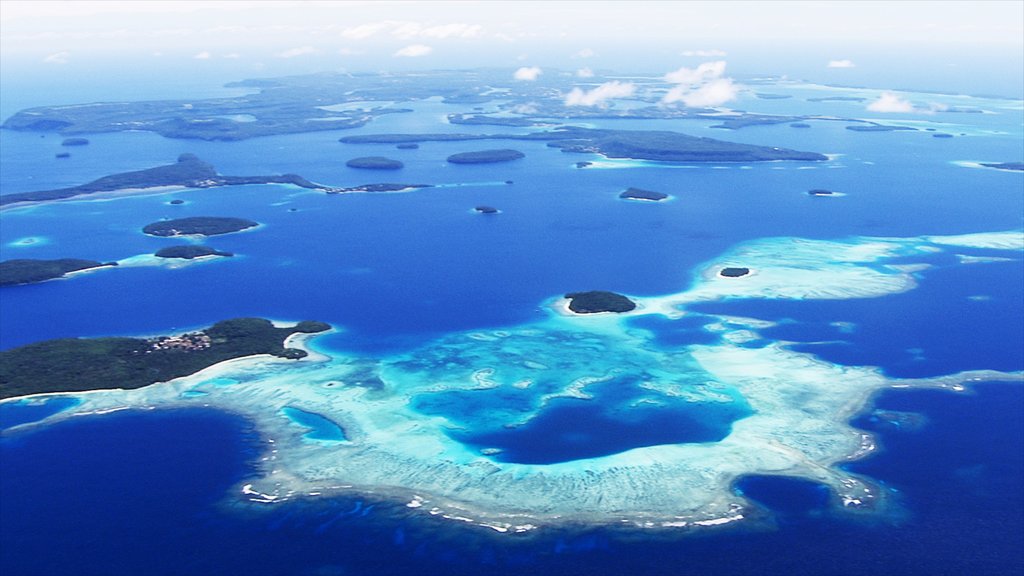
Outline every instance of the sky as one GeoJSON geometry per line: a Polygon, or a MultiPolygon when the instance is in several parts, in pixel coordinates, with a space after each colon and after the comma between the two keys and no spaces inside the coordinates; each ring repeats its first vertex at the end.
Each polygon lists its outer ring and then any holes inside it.
{"type": "Polygon", "coordinates": [[[731,74],[776,74],[827,82],[898,88],[900,82],[916,82],[919,88],[1021,95],[1024,90],[1024,1],[964,2],[955,1],[869,2],[630,2],[486,1],[429,2],[136,1],[74,2],[0,0],[0,83],[45,82],[58,86],[62,79],[80,78],[117,69],[127,78],[161,70],[196,82],[218,77],[220,82],[249,77],[324,71],[393,71],[490,66],[663,72],[708,61],[727,60],[731,74]]]}

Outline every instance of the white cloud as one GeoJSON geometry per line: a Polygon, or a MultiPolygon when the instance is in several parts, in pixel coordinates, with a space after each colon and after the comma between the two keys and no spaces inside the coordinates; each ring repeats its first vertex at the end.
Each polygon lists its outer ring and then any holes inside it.
{"type": "Polygon", "coordinates": [[[240,54],[238,53],[230,53],[224,55],[223,58],[228,59],[237,59],[241,58],[240,54]]]}
{"type": "Polygon", "coordinates": [[[387,33],[399,39],[408,40],[417,38],[438,39],[458,38],[469,39],[483,37],[484,29],[482,25],[457,22],[437,25],[430,25],[415,21],[385,20],[346,28],[340,32],[342,37],[353,40],[362,40],[381,33],[387,33]]]}
{"type": "Polygon", "coordinates": [[[912,103],[900,97],[896,94],[892,92],[883,92],[878,99],[872,102],[867,106],[867,110],[875,112],[895,113],[908,112],[914,112],[915,109],[912,103]]]}
{"type": "Polygon", "coordinates": [[[293,48],[284,51],[277,54],[277,57],[282,58],[292,58],[304,55],[314,54],[318,51],[311,46],[305,46],[293,48]]]}
{"type": "Polygon", "coordinates": [[[535,104],[531,102],[526,104],[519,104],[513,107],[511,111],[518,114],[536,114],[538,110],[535,104]]]}
{"type": "Polygon", "coordinates": [[[827,65],[827,68],[853,68],[856,66],[851,60],[847,59],[841,60],[830,60],[827,65]]]}
{"type": "Polygon", "coordinates": [[[584,48],[575,53],[574,58],[589,58],[594,57],[595,53],[592,49],[588,48],[584,48]]]}
{"type": "Polygon", "coordinates": [[[421,44],[413,44],[400,49],[392,55],[396,57],[419,57],[427,55],[433,51],[432,47],[421,44]]]}
{"type": "Polygon", "coordinates": [[[373,36],[390,25],[388,22],[378,22],[376,23],[365,24],[353,27],[347,28],[341,31],[341,36],[348,39],[359,40],[373,36]]]}
{"type": "Polygon", "coordinates": [[[211,53],[207,51],[201,51],[193,56],[194,59],[206,60],[211,58],[211,53]]]}
{"type": "Polygon", "coordinates": [[[696,85],[712,79],[718,78],[724,73],[726,65],[726,61],[714,61],[700,64],[697,68],[693,69],[682,67],[675,71],[668,73],[663,77],[665,81],[673,84],[696,85]]]}
{"type": "Polygon", "coordinates": [[[451,37],[464,38],[476,38],[481,36],[483,32],[483,26],[476,24],[453,23],[449,24],[429,27],[421,30],[420,35],[427,38],[444,39],[451,37]]]}
{"type": "Polygon", "coordinates": [[[43,62],[49,64],[67,64],[71,52],[64,51],[54,53],[47,56],[43,59],[43,62]]]}
{"type": "Polygon", "coordinates": [[[635,91],[635,85],[629,82],[623,83],[616,81],[612,81],[600,85],[592,90],[585,91],[577,87],[572,90],[566,97],[564,101],[566,106],[591,106],[604,105],[606,100],[616,98],[625,98],[633,95],[635,91]]]}
{"type": "Polygon", "coordinates": [[[588,67],[584,67],[576,71],[576,76],[580,78],[590,78],[594,76],[594,72],[588,67]]]}
{"type": "Polygon", "coordinates": [[[337,51],[338,55],[343,56],[351,56],[363,53],[347,47],[342,47],[337,51]]]}
{"type": "Polygon", "coordinates": [[[691,57],[695,56],[700,57],[724,57],[728,55],[725,51],[714,49],[700,49],[698,50],[687,50],[682,52],[681,55],[691,57]]]}
{"type": "Polygon", "coordinates": [[[514,79],[518,80],[533,81],[537,79],[543,72],[540,67],[522,67],[516,70],[514,74],[514,79]]]}
{"type": "Polygon", "coordinates": [[[736,98],[741,87],[728,78],[718,78],[707,82],[695,89],[689,86],[681,85],[672,88],[662,99],[663,104],[681,102],[688,107],[712,107],[719,106],[736,98]]]}

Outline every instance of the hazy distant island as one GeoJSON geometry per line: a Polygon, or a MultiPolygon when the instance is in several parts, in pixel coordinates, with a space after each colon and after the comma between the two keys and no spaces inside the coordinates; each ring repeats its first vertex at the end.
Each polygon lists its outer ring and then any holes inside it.
{"type": "Polygon", "coordinates": [[[402,143],[404,144],[399,144],[395,147],[398,149],[418,149],[420,145],[413,143],[402,143]]]}
{"type": "Polygon", "coordinates": [[[1005,162],[1003,163],[980,163],[981,166],[1002,170],[1017,171],[1024,171],[1024,162],[1005,162]]]}
{"type": "Polygon", "coordinates": [[[430,134],[382,134],[341,137],[340,142],[362,144],[370,143],[389,144],[435,141],[508,140],[546,141],[548,146],[571,152],[600,154],[608,158],[618,158],[678,162],[742,162],[784,160],[811,161],[824,161],[828,158],[820,153],[798,151],[782,148],[737,143],[667,131],[650,131],[595,129],[568,127],[553,130],[522,134],[468,134],[462,133],[430,134]]]}
{"type": "Polygon", "coordinates": [[[77,137],[63,139],[61,146],[83,146],[89,144],[89,140],[85,138],[77,137]]]}
{"type": "Polygon", "coordinates": [[[101,338],[48,340],[0,352],[0,398],[55,392],[77,392],[115,387],[125,389],[138,388],[188,375],[223,361],[251,355],[266,354],[289,359],[300,359],[308,354],[302,349],[285,347],[287,337],[297,333],[319,333],[331,328],[326,323],[305,320],[289,328],[277,328],[268,320],[256,318],[241,318],[222,321],[201,331],[171,336],[148,338],[101,338]]]}
{"type": "Polygon", "coordinates": [[[836,194],[833,191],[825,189],[812,189],[808,191],[808,195],[815,196],[830,196],[836,194]]]}
{"type": "Polygon", "coordinates": [[[143,232],[150,235],[164,237],[170,237],[192,235],[212,236],[234,232],[258,226],[258,222],[242,218],[228,217],[188,217],[179,219],[163,220],[149,224],[143,227],[143,232]]]}
{"type": "Polygon", "coordinates": [[[67,152],[60,152],[55,154],[55,157],[59,159],[63,159],[70,158],[71,154],[67,152]]]}
{"type": "Polygon", "coordinates": [[[220,251],[206,246],[198,245],[179,245],[160,249],[154,255],[161,258],[174,258],[191,260],[197,258],[208,256],[232,257],[234,254],[230,252],[220,251]]]}
{"type": "Polygon", "coordinates": [[[936,133],[932,134],[933,139],[934,138],[951,138],[955,137],[951,134],[945,133],[936,133]]]}
{"type": "Polygon", "coordinates": [[[810,124],[801,122],[797,122],[799,123],[792,123],[791,122],[790,127],[795,128],[805,129],[806,128],[810,128],[811,126],[810,124]]]}
{"type": "Polygon", "coordinates": [[[841,96],[829,96],[827,97],[816,97],[807,99],[808,102],[828,102],[832,101],[843,102],[862,102],[867,99],[863,97],[841,96]]]}
{"type": "Polygon", "coordinates": [[[860,125],[846,126],[845,128],[848,130],[860,132],[879,132],[902,131],[917,131],[916,128],[905,126],[894,126],[886,125],[870,124],[868,125],[860,125]]]}
{"type": "Polygon", "coordinates": [[[476,212],[484,214],[495,214],[499,212],[497,208],[490,206],[484,205],[476,206],[474,209],[476,212]]]}
{"type": "Polygon", "coordinates": [[[653,191],[631,187],[619,194],[619,198],[623,199],[647,201],[660,201],[669,197],[669,195],[661,192],[653,191]]]}
{"type": "Polygon", "coordinates": [[[59,200],[100,193],[116,193],[121,191],[167,187],[207,188],[220,186],[254,184],[290,184],[304,188],[327,191],[332,188],[313,183],[295,174],[264,176],[221,176],[212,165],[201,160],[195,154],[181,154],[174,164],[106,176],[85,184],[67,188],[0,195],[0,206],[26,202],[41,202],[59,200]]]}
{"type": "Polygon", "coordinates": [[[346,162],[346,166],[351,168],[385,170],[395,170],[403,168],[404,164],[400,161],[380,156],[375,156],[371,157],[361,157],[352,159],[346,162]]]}
{"type": "Polygon", "coordinates": [[[760,99],[771,100],[775,100],[788,99],[793,96],[785,94],[763,93],[755,93],[755,96],[760,99]]]}
{"type": "Polygon", "coordinates": [[[63,277],[70,272],[110,266],[117,266],[117,262],[103,262],[81,259],[55,259],[51,260],[29,259],[14,259],[0,262],[0,286],[5,286],[36,283],[63,277]]]}
{"type": "Polygon", "coordinates": [[[586,292],[575,292],[565,294],[565,298],[569,299],[568,309],[579,314],[586,314],[606,312],[622,313],[636,309],[636,304],[628,298],[620,294],[606,291],[588,291],[586,292]]]}
{"type": "Polygon", "coordinates": [[[458,153],[448,156],[447,162],[457,164],[477,164],[505,162],[523,158],[526,155],[519,151],[511,149],[494,149],[492,150],[486,150],[458,153]]]}

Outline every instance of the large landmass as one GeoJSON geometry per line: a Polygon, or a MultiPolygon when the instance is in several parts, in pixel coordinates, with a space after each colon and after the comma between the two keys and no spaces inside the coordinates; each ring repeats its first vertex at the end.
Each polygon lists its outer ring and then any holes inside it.
{"type": "Polygon", "coordinates": [[[262,354],[297,360],[308,355],[304,350],[285,347],[286,338],[297,333],[316,333],[328,330],[330,326],[322,322],[305,321],[288,328],[275,327],[268,319],[242,318],[219,322],[201,331],[168,337],[144,338],[123,338],[58,339],[40,342],[0,352],[0,398],[55,392],[76,392],[109,388],[134,389],[188,375],[229,359],[262,354]]]}
{"type": "Polygon", "coordinates": [[[67,273],[77,271],[109,266],[117,266],[116,262],[105,263],[91,260],[69,258],[48,260],[34,259],[14,259],[0,262],[0,286],[5,286],[36,283],[63,277],[67,273]]]}
{"type": "Polygon", "coordinates": [[[117,192],[125,190],[158,188],[163,187],[209,188],[221,186],[257,184],[288,184],[310,189],[327,190],[332,188],[313,183],[296,174],[261,176],[230,176],[220,175],[212,165],[191,154],[181,154],[174,164],[106,176],[85,184],[66,188],[0,195],[0,206],[29,202],[41,202],[68,199],[92,194],[117,192]]]}
{"type": "Polygon", "coordinates": [[[828,158],[821,154],[774,147],[751,145],[693,136],[676,132],[597,129],[567,127],[553,130],[524,134],[383,134],[341,137],[340,142],[363,144],[369,143],[394,144],[436,141],[507,140],[546,141],[548,146],[560,149],[565,152],[592,153],[600,154],[608,158],[623,158],[660,161],[685,162],[741,162],[781,160],[824,161],[828,158]]]}

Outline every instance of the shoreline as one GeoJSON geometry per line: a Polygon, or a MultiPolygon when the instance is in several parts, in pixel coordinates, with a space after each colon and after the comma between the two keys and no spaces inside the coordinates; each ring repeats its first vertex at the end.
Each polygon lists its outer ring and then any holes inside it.
{"type": "Polygon", "coordinates": [[[138,188],[126,188],[109,191],[78,194],[64,198],[23,201],[0,205],[0,211],[12,210],[59,203],[87,201],[95,200],[100,201],[108,201],[130,196],[138,196],[159,195],[186,190],[194,190],[198,189],[180,185],[168,185],[138,188]]]}

